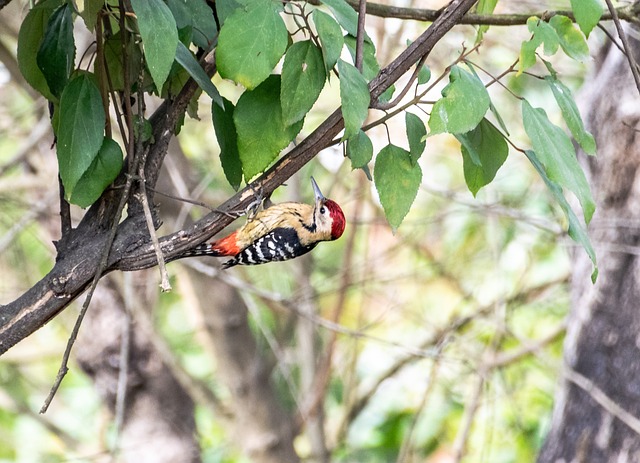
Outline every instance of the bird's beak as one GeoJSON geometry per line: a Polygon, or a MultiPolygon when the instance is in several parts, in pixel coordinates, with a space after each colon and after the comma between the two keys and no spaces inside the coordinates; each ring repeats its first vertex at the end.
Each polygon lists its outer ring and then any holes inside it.
{"type": "Polygon", "coordinates": [[[314,178],[312,177],[311,176],[311,181],[315,196],[316,203],[317,202],[323,201],[326,199],[325,198],[318,186],[314,178]]]}

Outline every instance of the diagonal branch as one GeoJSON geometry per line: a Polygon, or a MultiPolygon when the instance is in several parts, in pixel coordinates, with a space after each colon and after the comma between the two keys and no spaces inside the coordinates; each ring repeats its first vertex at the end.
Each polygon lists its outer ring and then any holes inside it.
{"type": "MultiPolygon", "coordinates": [[[[122,192],[116,188],[106,193],[101,200],[88,211],[80,225],[60,242],[58,259],[52,270],[40,281],[18,299],[0,308],[0,355],[42,326],[66,307],[87,288],[96,272],[100,253],[108,239],[104,218],[115,217],[116,207],[112,204],[122,192]]],[[[244,210],[254,199],[256,192],[268,196],[330,144],[343,128],[344,121],[340,110],[335,110],[317,129],[254,182],[222,204],[219,208],[187,228],[161,238],[159,242],[167,261],[175,260],[186,250],[216,234],[233,221],[232,211],[244,210]]],[[[453,0],[428,29],[370,83],[372,105],[376,103],[378,97],[433,49],[435,45],[469,10],[476,0],[453,0]]],[[[115,270],[130,271],[157,266],[157,260],[142,213],[134,214],[130,212],[129,217],[119,224],[105,273],[115,270]]],[[[153,190],[179,115],[183,113],[198,84],[191,80],[175,99],[164,103],[151,118],[155,143],[149,147],[145,171],[148,188],[153,190]]],[[[210,55],[203,63],[206,72],[212,74],[216,67],[210,55]]]]}

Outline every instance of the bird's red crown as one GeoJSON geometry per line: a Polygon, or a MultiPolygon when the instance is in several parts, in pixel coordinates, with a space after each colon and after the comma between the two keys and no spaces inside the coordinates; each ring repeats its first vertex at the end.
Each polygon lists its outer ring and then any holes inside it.
{"type": "Polygon", "coordinates": [[[338,239],[343,233],[345,228],[346,222],[345,216],[342,210],[338,204],[332,200],[328,199],[325,202],[325,206],[329,209],[332,219],[332,229],[331,231],[332,239],[338,239]]]}

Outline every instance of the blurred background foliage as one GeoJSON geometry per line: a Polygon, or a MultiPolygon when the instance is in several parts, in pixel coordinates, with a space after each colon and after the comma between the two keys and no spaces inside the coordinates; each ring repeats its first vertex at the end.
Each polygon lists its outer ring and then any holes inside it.
{"type": "MultiPolygon", "coordinates": [[[[319,246],[312,254],[295,261],[218,273],[216,261],[192,259],[168,265],[174,291],[161,295],[156,270],[140,272],[134,291],[143,287],[154,295],[148,312],[158,340],[168,347],[169,357],[195,381],[204,382],[224,404],[229,394],[216,378],[217,363],[195,299],[188,271],[204,272],[240,289],[256,340],[273,367],[271,377],[280,398],[289,410],[309,410],[314,399],[322,406],[326,444],[335,462],[533,462],[549,423],[569,300],[567,286],[573,244],[562,231],[563,215],[527,160],[514,150],[494,181],[473,199],[465,185],[457,140],[447,134],[430,137],[421,161],[424,177],[414,208],[394,236],[386,222],[373,187],[361,170],[352,172],[340,146],[328,149],[273,196],[272,200],[311,200],[310,175],[314,175],[326,195],[341,203],[349,224],[341,240],[319,246]],[[311,326],[313,350],[301,350],[302,337],[311,326]]],[[[0,265],[0,302],[13,300],[49,271],[56,254],[52,242],[59,238],[56,164],[46,105],[15,76],[16,33],[28,2],[16,1],[0,15],[0,265]]],[[[0,462],[109,462],[115,428],[90,380],[74,364],[47,414],[37,414],[51,385],[79,307],[77,303],[0,358],[0,462]]],[[[223,177],[207,101],[203,100],[196,119],[188,118],[168,157],[167,179],[177,194],[215,206],[234,192],[223,177]]],[[[518,144],[519,104],[512,91],[544,106],[554,122],[561,123],[547,86],[535,77],[510,74],[488,90],[518,144]]],[[[196,417],[203,462],[248,462],[231,442],[225,425],[207,403],[196,401],[196,417]]],[[[520,42],[529,38],[525,26],[489,29],[479,51],[469,60],[496,76],[517,60],[520,42]]],[[[382,63],[427,25],[416,22],[371,18],[368,25],[382,63]]],[[[459,26],[440,43],[427,62],[435,77],[476,37],[472,26],[459,26]]],[[[301,138],[339,104],[338,85],[328,85],[306,121],[301,138]]],[[[170,232],[207,211],[169,198],[157,197],[156,202],[179,211],[159,231],[170,232]]],[[[377,151],[389,141],[406,147],[401,117],[369,132],[377,151]]],[[[587,67],[557,56],[553,66],[576,92],[587,67]]],[[[504,2],[498,8],[520,12],[567,7],[563,2],[504,2]]],[[[302,459],[311,455],[310,438],[303,427],[294,444],[302,459]]],[[[229,82],[215,82],[227,99],[240,94],[229,82]]],[[[111,276],[125,290],[132,285],[125,274],[111,276]]],[[[440,8],[434,0],[423,7],[440,8]]]]}

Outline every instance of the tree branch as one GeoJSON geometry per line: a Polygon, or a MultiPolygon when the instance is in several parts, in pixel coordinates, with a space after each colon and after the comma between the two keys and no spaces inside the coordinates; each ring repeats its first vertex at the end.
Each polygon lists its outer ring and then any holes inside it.
{"type": "MultiPolygon", "coordinates": [[[[66,307],[87,288],[96,272],[101,251],[107,242],[109,217],[115,217],[120,190],[112,189],[104,194],[100,201],[91,207],[77,228],[61,244],[57,262],[49,273],[18,299],[0,308],[0,355],[42,326],[66,307]]],[[[231,212],[245,209],[254,199],[256,192],[268,196],[330,144],[333,139],[342,130],[344,123],[340,110],[335,110],[317,129],[254,182],[222,204],[219,208],[187,228],[158,239],[167,261],[175,260],[186,250],[216,234],[234,220],[231,212]]],[[[476,0],[454,0],[449,5],[427,30],[369,84],[373,106],[379,96],[422,58],[432,50],[435,45],[469,10],[476,0]]],[[[105,274],[114,270],[131,271],[157,266],[157,259],[145,225],[143,214],[135,214],[120,223],[114,240],[105,274]]],[[[154,188],[178,118],[183,113],[198,84],[190,80],[177,97],[164,103],[151,118],[155,143],[150,146],[145,169],[147,187],[154,188]]],[[[203,63],[204,70],[211,74],[216,70],[211,53],[203,63]]],[[[119,185],[125,181],[121,177],[119,185]]]]}
{"type": "MultiPolygon", "coordinates": [[[[520,14],[499,14],[487,15],[471,13],[465,14],[458,24],[505,26],[524,25],[531,16],[549,18],[556,15],[563,15],[575,22],[575,17],[572,11],[568,10],[556,10],[554,11],[543,11],[520,14]]],[[[393,6],[370,2],[367,2],[367,14],[384,18],[391,18],[432,22],[436,20],[442,12],[442,10],[411,8],[393,6]]],[[[631,4],[627,6],[617,8],[616,13],[621,20],[632,22],[638,22],[638,5],[631,4]]],[[[347,3],[358,11],[358,0],[347,0],[347,3]]],[[[613,20],[611,12],[602,14],[601,20],[613,20]]],[[[316,4],[320,1],[314,1],[310,3],[316,4]]]]}

